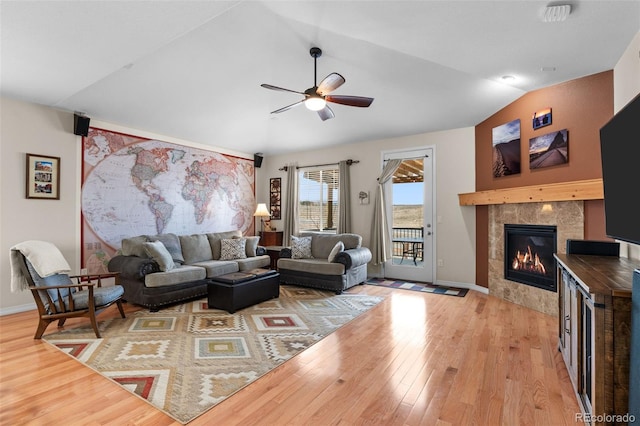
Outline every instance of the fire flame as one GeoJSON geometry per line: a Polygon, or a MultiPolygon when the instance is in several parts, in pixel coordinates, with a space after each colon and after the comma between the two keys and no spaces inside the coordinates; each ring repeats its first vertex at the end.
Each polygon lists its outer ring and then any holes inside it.
{"type": "Polygon", "coordinates": [[[537,253],[534,256],[529,245],[526,252],[517,251],[512,263],[512,269],[524,271],[529,272],[533,272],[541,274],[546,274],[546,269],[544,266],[537,253]]]}

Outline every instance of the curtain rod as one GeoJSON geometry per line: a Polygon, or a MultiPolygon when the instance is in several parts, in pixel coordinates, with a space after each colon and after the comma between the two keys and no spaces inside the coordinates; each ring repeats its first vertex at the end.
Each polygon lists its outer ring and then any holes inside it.
{"type": "MultiPolygon", "coordinates": [[[[425,158],[428,158],[429,156],[425,154],[425,155],[413,157],[405,158],[401,158],[401,160],[413,160],[425,158]]],[[[390,160],[391,159],[384,159],[383,162],[386,162],[390,160]]]]}
{"type": "MultiPolygon", "coordinates": [[[[337,165],[340,163],[328,163],[324,164],[320,164],[304,166],[296,166],[296,169],[306,168],[317,167],[332,165],[337,165]]],[[[358,160],[346,159],[346,164],[350,166],[350,165],[355,164],[361,162],[358,160]]],[[[284,166],[278,169],[279,170],[284,171],[288,171],[288,166],[284,166]]]]}

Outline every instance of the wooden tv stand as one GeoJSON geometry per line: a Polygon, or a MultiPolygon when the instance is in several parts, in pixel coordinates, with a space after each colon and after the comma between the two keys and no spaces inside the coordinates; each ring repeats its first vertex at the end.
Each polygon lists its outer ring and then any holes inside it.
{"type": "Polygon", "coordinates": [[[559,300],[559,350],[561,351],[582,411],[581,421],[587,424],[627,424],[620,419],[628,412],[631,304],[633,270],[639,266],[628,259],[614,256],[600,256],[569,254],[556,254],[559,300]]]}

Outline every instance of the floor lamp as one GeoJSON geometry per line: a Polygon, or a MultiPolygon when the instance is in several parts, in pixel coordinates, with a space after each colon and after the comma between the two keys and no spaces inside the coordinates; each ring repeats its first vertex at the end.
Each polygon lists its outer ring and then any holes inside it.
{"type": "Polygon", "coordinates": [[[264,231],[264,218],[266,217],[270,217],[270,215],[269,211],[268,211],[265,203],[258,203],[256,210],[253,216],[256,217],[260,217],[261,221],[261,233],[265,232],[264,231]]]}

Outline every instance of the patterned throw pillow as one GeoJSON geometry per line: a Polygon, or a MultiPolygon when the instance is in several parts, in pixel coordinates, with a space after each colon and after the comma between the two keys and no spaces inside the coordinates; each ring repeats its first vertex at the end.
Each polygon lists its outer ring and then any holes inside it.
{"type": "Polygon", "coordinates": [[[312,237],[299,237],[291,236],[291,247],[292,259],[304,259],[313,258],[311,251],[311,245],[312,237]]]}
{"type": "Polygon", "coordinates": [[[338,241],[333,248],[330,253],[328,257],[328,262],[333,263],[338,253],[344,251],[344,244],[342,241],[338,241]]]}
{"type": "Polygon", "coordinates": [[[246,258],[246,238],[235,238],[231,239],[221,239],[221,251],[220,260],[229,260],[242,259],[246,258]]]}

